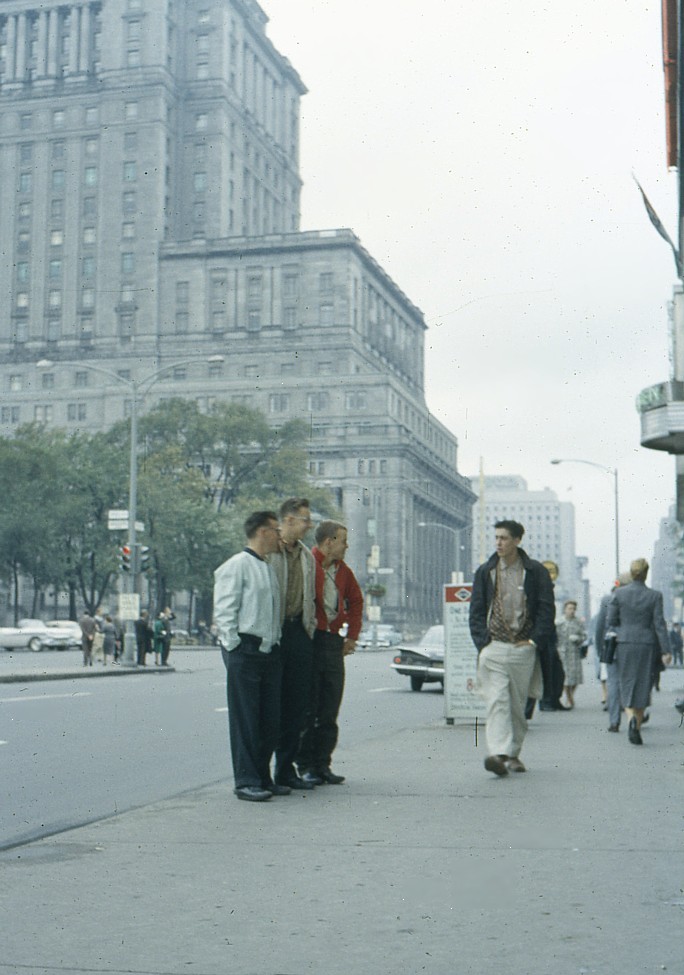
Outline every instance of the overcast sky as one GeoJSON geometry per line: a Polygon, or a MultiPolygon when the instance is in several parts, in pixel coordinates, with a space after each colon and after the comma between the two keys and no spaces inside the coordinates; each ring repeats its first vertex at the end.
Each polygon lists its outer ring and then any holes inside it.
{"type": "Polygon", "coordinates": [[[571,5],[538,0],[488,0],[262,0],[271,39],[298,71],[310,92],[302,99],[302,229],[349,227],[427,318],[426,394],[429,408],[459,439],[459,472],[476,475],[482,457],[486,474],[522,474],[531,489],[550,487],[576,508],[577,553],[588,556],[594,600],[610,587],[614,571],[613,478],[586,465],[550,466],[551,457],[581,458],[619,469],[622,565],[641,555],[651,559],[660,521],[674,501],[674,459],[640,447],[635,397],[642,388],[670,377],[667,307],[675,278],[671,251],[650,225],[631,175],[635,173],[674,238],[677,184],[666,168],[660,6],[657,0],[577,0],[571,5]]]}

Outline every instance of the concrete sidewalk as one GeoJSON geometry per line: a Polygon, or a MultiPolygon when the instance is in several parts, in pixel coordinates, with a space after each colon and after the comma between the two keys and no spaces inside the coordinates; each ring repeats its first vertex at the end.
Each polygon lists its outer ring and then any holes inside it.
{"type": "Polygon", "coordinates": [[[81,650],[66,650],[61,652],[49,651],[34,654],[29,651],[8,651],[0,652],[0,684],[42,681],[65,680],[123,676],[133,674],[153,674],[174,672],[174,665],[158,666],[148,662],[145,667],[129,666],[122,663],[112,664],[111,660],[105,667],[100,660],[94,660],[92,667],[83,667],[81,650]]]}
{"type": "Polygon", "coordinates": [[[261,804],[238,803],[229,781],[0,854],[5,928],[0,973],[31,975],[86,972],[221,975],[409,975],[649,975],[684,972],[684,734],[672,702],[684,689],[684,670],[666,672],[640,749],[628,743],[626,732],[609,735],[594,683],[580,687],[579,706],[572,713],[536,715],[522,755],[530,771],[500,780],[482,770],[486,744],[481,733],[477,748],[472,726],[446,726],[442,719],[339,750],[336,767],[349,781],[261,804]]]}

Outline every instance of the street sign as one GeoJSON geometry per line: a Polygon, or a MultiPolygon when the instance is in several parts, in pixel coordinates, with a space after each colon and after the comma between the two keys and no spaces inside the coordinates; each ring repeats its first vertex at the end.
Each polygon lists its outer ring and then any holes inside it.
{"type": "Polygon", "coordinates": [[[140,612],[140,595],[137,593],[120,593],[118,597],[118,615],[120,620],[125,621],[138,619],[140,612]]]}
{"type": "Polygon", "coordinates": [[[445,716],[447,723],[453,724],[455,719],[467,719],[485,716],[484,702],[476,690],[477,652],[471,638],[469,626],[469,614],[472,591],[472,584],[444,585],[445,676],[444,693],[445,716]]]}
{"type": "Polygon", "coordinates": [[[390,567],[381,567],[376,570],[379,575],[388,575],[394,573],[394,568],[390,567]]]}
{"type": "Polygon", "coordinates": [[[381,606],[376,604],[366,605],[366,615],[369,622],[374,622],[376,623],[381,621],[381,606]]]}

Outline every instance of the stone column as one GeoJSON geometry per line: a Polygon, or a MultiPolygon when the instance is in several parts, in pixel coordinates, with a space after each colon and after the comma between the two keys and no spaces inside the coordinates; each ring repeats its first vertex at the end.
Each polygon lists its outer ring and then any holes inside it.
{"type": "Polygon", "coordinates": [[[18,15],[17,24],[16,47],[15,79],[19,81],[24,81],[26,74],[26,60],[27,38],[26,34],[27,22],[26,13],[22,12],[18,15]]]}
{"type": "Polygon", "coordinates": [[[90,65],[91,29],[91,13],[90,6],[86,4],[81,9],[80,36],[80,45],[79,68],[79,73],[87,73],[90,65]]]}
{"type": "Polygon", "coordinates": [[[6,69],[6,82],[11,82],[15,80],[16,66],[16,56],[15,52],[16,46],[17,24],[17,19],[16,15],[9,15],[7,21],[7,46],[6,69]]]}
{"type": "Polygon", "coordinates": [[[80,8],[73,5],[70,10],[69,56],[67,72],[69,76],[75,75],[78,70],[78,60],[79,40],[80,8]]]}
{"type": "Polygon", "coordinates": [[[38,17],[37,53],[36,64],[36,77],[40,79],[45,77],[47,72],[47,51],[48,41],[47,37],[48,23],[48,15],[46,10],[40,10],[38,17]]]}
{"type": "Polygon", "coordinates": [[[53,78],[57,77],[58,71],[58,9],[54,7],[49,10],[48,29],[47,54],[47,73],[48,77],[53,78]]]}

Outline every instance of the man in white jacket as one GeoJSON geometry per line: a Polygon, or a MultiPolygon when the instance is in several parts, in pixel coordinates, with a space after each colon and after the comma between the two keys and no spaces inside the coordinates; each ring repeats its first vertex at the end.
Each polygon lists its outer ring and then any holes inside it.
{"type": "Polygon", "coordinates": [[[243,524],[248,543],[244,550],[227,560],[215,571],[214,616],[227,675],[227,690],[230,742],[236,796],[243,800],[257,802],[269,800],[274,795],[288,795],[291,789],[274,784],[270,770],[270,761],[276,746],[279,732],[282,665],[280,648],[281,622],[279,586],[274,570],[265,557],[279,548],[279,527],[276,513],[269,511],[256,511],[243,524]]]}

